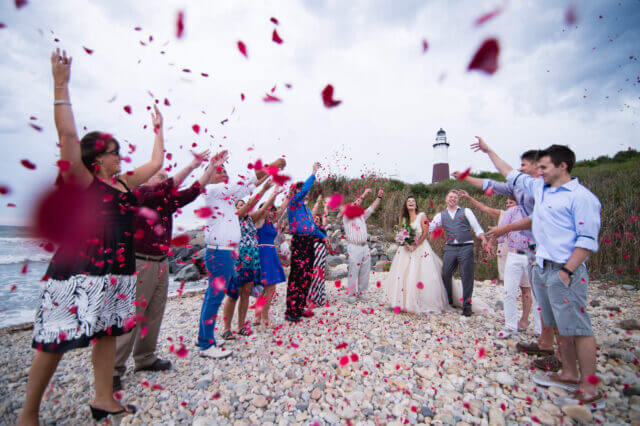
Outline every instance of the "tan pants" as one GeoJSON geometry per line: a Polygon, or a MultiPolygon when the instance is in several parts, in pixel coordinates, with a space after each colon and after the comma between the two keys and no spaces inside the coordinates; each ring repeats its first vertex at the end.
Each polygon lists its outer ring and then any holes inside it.
{"type": "Polygon", "coordinates": [[[155,350],[167,299],[168,287],[168,259],[158,262],[136,259],[136,268],[138,272],[136,286],[136,300],[138,304],[136,308],[136,315],[144,315],[147,320],[143,323],[138,323],[131,332],[117,337],[116,342],[116,355],[114,375],[119,376],[124,375],[126,368],[126,362],[132,350],[136,368],[142,368],[153,364],[156,360],[155,350]],[[143,327],[148,328],[144,339],[140,334],[143,327]]]}

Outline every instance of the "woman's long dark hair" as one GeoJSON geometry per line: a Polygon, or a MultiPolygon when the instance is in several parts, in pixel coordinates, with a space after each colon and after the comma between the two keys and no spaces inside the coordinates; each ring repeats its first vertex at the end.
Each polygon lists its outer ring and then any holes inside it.
{"type": "Polygon", "coordinates": [[[96,159],[97,156],[106,152],[111,141],[119,151],[120,146],[117,140],[111,135],[107,133],[95,131],[93,131],[86,134],[80,141],[81,151],[81,159],[86,168],[93,174],[95,174],[99,168],[96,159]]]}
{"type": "Polygon", "coordinates": [[[407,202],[409,199],[413,199],[416,203],[416,214],[420,211],[417,203],[417,199],[414,196],[410,195],[405,199],[404,205],[403,203],[402,215],[401,217],[407,221],[407,224],[411,223],[411,220],[408,208],[407,207],[407,202]]]}

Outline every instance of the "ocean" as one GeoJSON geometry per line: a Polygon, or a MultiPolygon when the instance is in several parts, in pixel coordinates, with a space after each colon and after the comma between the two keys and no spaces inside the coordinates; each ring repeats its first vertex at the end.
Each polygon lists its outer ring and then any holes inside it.
{"type": "MultiPolygon", "coordinates": [[[[30,236],[30,228],[0,225],[0,328],[33,321],[35,309],[38,303],[42,283],[41,279],[45,274],[49,261],[52,255],[43,249],[41,241],[30,236]],[[26,272],[23,274],[23,269],[26,264],[26,272]]],[[[206,281],[186,282],[183,292],[192,291],[205,288],[206,281]]],[[[180,284],[170,277],[169,292],[170,296],[177,294],[180,284]]]]}

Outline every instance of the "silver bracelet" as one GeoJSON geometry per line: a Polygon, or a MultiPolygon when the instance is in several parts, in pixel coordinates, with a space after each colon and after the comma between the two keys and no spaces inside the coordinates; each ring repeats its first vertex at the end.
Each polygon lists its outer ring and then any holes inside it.
{"type": "Polygon", "coordinates": [[[53,104],[54,106],[59,105],[67,105],[71,106],[72,105],[70,101],[62,100],[54,100],[53,104]]]}

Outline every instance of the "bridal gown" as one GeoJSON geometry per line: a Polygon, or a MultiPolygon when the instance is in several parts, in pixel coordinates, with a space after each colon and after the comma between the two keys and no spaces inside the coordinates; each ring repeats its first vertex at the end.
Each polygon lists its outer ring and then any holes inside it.
{"type": "MultiPolygon", "coordinates": [[[[443,284],[442,275],[442,261],[433,250],[427,239],[411,253],[403,246],[399,247],[394,258],[383,287],[386,305],[392,308],[398,307],[403,311],[414,313],[443,312],[450,308],[446,291],[443,284]]],[[[462,284],[460,280],[452,280],[454,306],[462,307],[462,284]]],[[[421,212],[410,225],[416,230],[416,238],[420,237],[422,233],[421,221],[426,220],[426,215],[421,212]]],[[[472,309],[476,313],[489,311],[488,305],[480,300],[473,299],[472,309]]]]}

